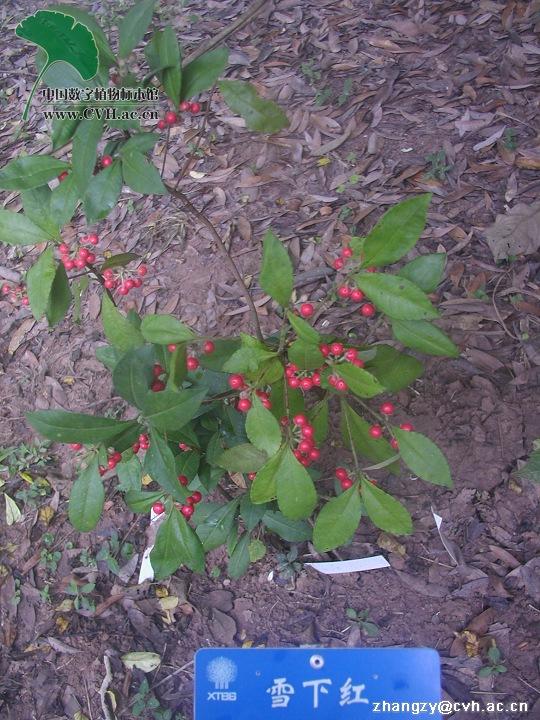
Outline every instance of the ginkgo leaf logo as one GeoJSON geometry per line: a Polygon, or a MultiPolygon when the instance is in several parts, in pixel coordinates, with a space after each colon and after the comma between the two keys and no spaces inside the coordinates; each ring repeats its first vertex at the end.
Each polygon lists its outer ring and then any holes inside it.
{"type": "Polygon", "coordinates": [[[90,80],[97,74],[99,62],[97,46],[92,32],[83,24],[71,16],[56,11],[40,10],[25,19],[17,26],[15,31],[18,36],[23,38],[42,48],[48,57],[33,86],[23,113],[23,120],[27,119],[31,102],[36,89],[41,79],[48,68],[56,62],[61,61],[68,63],[78,72],[84,80],[90,80]]]}

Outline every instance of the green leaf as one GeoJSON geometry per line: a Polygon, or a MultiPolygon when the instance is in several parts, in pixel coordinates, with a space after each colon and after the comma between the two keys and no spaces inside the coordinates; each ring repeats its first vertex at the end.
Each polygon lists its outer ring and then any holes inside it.
{"type": "Polygon", "coordinates": [[[180,100],[180,93],[182,82],[181,59],[180,48],[174,31],[171,26],[167,26],[161,31],[157,31],[154,35],[160,65],[163,69],[161,75],[163,86],[166,94],[177,107],[180,100]]]}
{"type": "Polygon", "coordinates": [[[133,191],[143,194],[167,194],[167,191],[161,179],[158,169],[150,162],[146,158],[143,154],[135,150],[131,150],[122,153],[122,169],[124,181],[133,191]]]}
{"type": "Polygon", "coordinates": [[[142,469],[141,464],[137,456],[135,454],[130,458],[117,465],[116,471],[119,481],[117,485],[117,489],[125,493],[128,493],[134,491],[140,492],[141,487],[142,469]]]}
{"type": "Polygon", "coordinates": [[[71,304],[72,296],[67,274],[63,265],[59,263],[56,270],[49,297],[49,302],[45,312],[49,325],[53,326],[60,322],[65,316],[71,304]]]}
{"type": "Polygon", "coordinates": [[[412,356],[400,352],[388,345],[375,345],[376,354],[374,358],[366,363],[366,369],[375,376],[380,383],[388,390],[392,392],[396,392],[412,384],[417,378],[421,377],[424,371],[422,363],[412,356]]]}
{"type": "Polygon", "coordinates": [[[249,551],[250,537],[248,533],[244,533],[237,543],[230,557],[228,565],[228,575],[232,578],[238,578],[245,574],[250,564],[250,556],[249,551]]]}
{"type": "Polygon", "coordinates": [[[33,155],[12,160],[0,170],[0,189],[9,190],[25,190],[35,188],[43,185],[55,178],[62,172],[70,168],[68,163],[47,155],[33,155]]]}
{"type": "Polygon", "coordinates": [[[140,331],[132,325],[126,317],[117,309],[108,295],[104,293],[101,306],[103,327],[105,335],[109,342],[115,347],[122,351],[127,351],[144,343],[144,339],[140,331]]]}
{"type": "Polygon", "coordinates": [[[251,443],[257,448],[265,452],[270,456],[274,455],[279,449],[282,440],[280,427],[278,422],[271,412],[264,407],[260,399],[254,394],[251,408],[248,412],[246,418],[246,433],[251,443]]]}
{"type": "Polygon", "coordinates": [[[171,315],[146,315],[143,319],[141,325],[141,331],[146,341],[156,344],[165,345],[189,341],[196,337],[192,330],[171,315]]]}
{"type": "Polygon", "coordinates": [[[300,370],[313,370],[322,367],[325,361],[324,357],[321,352],[317,344],[311,344],[301,339],[296,339],[289,347],[287,353],[289,361],[297,365],[300,370]]]}
{"type": "Polygon", "coordinates": [[[439,313],[432,305],[426,295],[409,280],[388,274],[372,273],[362,273],[356,276],[357,285],[375,304],[378,309],[393,319],[404,320],[423,320],[438,317],[439,313]]]}
{"type": "Polygon", "coordinates": [[[250,373],[254,375],[259,372],[260,368],[270,359],[275,357],[276,353],[269,350],[264,345],[261,347],[255,347],[243,346],[231,355],[227,361],[223,365],[223,370],[230,373],[250,373]]]}
{"type": "Polygon", "coordinates": [[[395,262],[408,253],[414,247],[425,227],[428,207],[432,196],[428,193],[410,198],[396,205],[387,211],[368,235],[365,240],[363,250],[363,265],[381,267],[395,262]]]}
{"type": "Polygon", "coordinates": [[[250,499],[255,504],[265,504],[277,497],[277,478],[282,459],[284,448],[268,460],[258,471],[252,483],[250,491],[250,499]]]}
{"type": "Polygon", "coordinates": [[[146,452],[143,465],[145,474],[147,474],[176,500],[181,501],[187,497],[187,490],[178,483],[174,456],[168,444],[161,434],[152,428],[150,431],[150,447],[146,452]]]}
{"type": "Polygon", "coordinates": [[[183,427],[196,415],[207,392],[207,388],[203,388],[176,391],[167,389],[160,392],[149,391],[143,403],[142,408],[144,415],[151,425],[160,430],[176,431],[183,427]]]}
{"type": "Polygon", "coordinates": [[[103,131],[103,121],[96,117],[90,119],[85,119],[81,121],[73,137],[72,154],[72,173],[76,187],[81,197],[85,195],[97,161],[97,147],[103,131]]]}
{"type": "Polygon", "coordinates": [[[316,519],[313,531],[313,540],[315,548],[321,552],[326,552],[346,544],[350,541],[357,529],[361,518],[361,504],[357,483],[350,488],[325,504],[316,519]]]}
{"type": "Polygon", "coordinates": [[[385,389],[379,382],[375,376],[363,368],[347,363],[342,363],[335,367],[334,372],[345,381],[352,392],[359,397],[370,398],[382,393],[385,389]]]}
{"type": "Polygon", "coordinates": [[[139,513],[148,513],[155,502],[162,499],[164,494],[163,491],[146,492],[139,490],[135,490],[131,489],[124,496],[125,502],[132,512],[139,513]]]}
{"type": "Polygon", "coordinates": [[[276,484],[277,498],[279,509],[286,517],[294,520],[309,517],[317,505],[317,493],[310,475],[295,457],[291,449],[287,447],[281,455],[281,461],[277,470],[276,484]]]}
{"type": "Polygon", "coordinates": [[[525,465],[515,473],[517,476],[535,482],[540,482],[540,450],[534,450],[531,454],[525,465]]]}
{"type": "Polygon", "coordinates": [[[76,20],[87,27],[91,32],[98,48],[100,65],[107,66],[114,64],[116,59],[110,47],[106,36],[102,29],[93,16],[81,9],[71,5],[61,4],[54,4],[47,7],[49,10],[58,11],[71,16],[76,20]]]}
{"type": "Polygon", "coordinates": [[[110,257],[101,264],[100,271],[103,272],[104,270],[109,268],[124,267],[135,260],[139,259],[141,256],[131,252],[124,253],[120,253],[116,255],[110,257]]]}
{"type": "Polygon", "coordinates": [[[45,313],[47,309],[52,288],[56,273],[57,267],[54,257],[53,247],[49,247],[43,251],[36,262],[27,272],[26,277],[27,291],[33,315],[36,319],[40,319],[45,313]]]}
{"type": "Polygon", "coordinates": [[[249,559],[251,563],[255,563],[265,557],[267,549],[263,542],[257,539],[253,539],[249,544],[249,559]]]}
{"type": "Polygon", "coordinates": [[[69,412],[60,410],[49,410],[25,413],[29,423],[35,430],[48,439],[64,443],[72,443],[95,444],[108,442],[130,428],[136,427],[136,423],[132,421],[121,421],[109,418],[69,412]]]}
{"type": "Polygon", "coordinates": [[[238,500],[234,499],[209,514],[202,522],[197,525],[196,532],[203,545],[205,552],[218,548],[226,542],[232,528],[238,508],[238,500]]]}
{"type": "Polygon", "coordinates": [[[440,283],[446,262],[446,253],[434,253],[420,256],[409,262],[400,269],[397,274],[409,280],[425,292],[430,293],[435,291],[440,283]]]}
{"type": "Polygon", "coordinates": [[[160,137],[157,133],[147,132],[141,132],[132,135],[127,141],[120,146],[119,153],[121,155],[125,152],[135,150],[142,153],[145,153],[153,149],[154,146],[160,137]]]}
{"type": "Polygon", "coordinates": [[[361,483],[361,493],[364,506],[368,516],[376,526],[386,532],[397,534],[410,534],[412,531],[412,521],[409,512],[403,505],[390,495],[386,493],[368,480],[362,478],[361,483]]]}
{"type": "Polygon", "coordinates": [[[230,472],[256,472],[267,462],[267,454],[259,450],[253,445],[249,443],[244,443],[226,450],[218,459],[216,464],[230,472]]]}
{"type": "Polygon", "coordinates": [[[236,113],[245,119],[248,128],[255,131],[265,133],[275,133],[289,125],[289,120],[280,107],[272,101],[263,99],[259,96],[254,86],[244,81],[232,80],[224,80],[217,83],[227,105],[236,113]]]}
{"type": "Polygon", "coordinates": [[[397,340],[405,346],[428,354],[437,356],[458,357],[461,351],[444,332],[434,325],[425,321],[416,321],[392,320],[392,331],[397,340]]]}
{"type": "Polygon", "coordinates": [[[484,666],[479,669],[477,674],[479,678],[484,678],[489,677],[494,674],[494,669],[490,666],[484,666]]]}
{"type": "Polygon", "coordinates": [[[183,100],[192,98],[209,89],[214,85],[227,66],[229,50],[225,47],[221,47],[205,53],[182,68],[182,85],[180,99],[183,100]]]}
{"type": "Polygon", "coordinates": [[[119,33],[119,58],[126,58],[143,38],[151,22],[155,4],[154,0],[142,0],[135,4],[118,25],[119,33]]]}
{"type": "Polygon", "coordinates": [[[317,445],[321,445],[328,435],[329,423],[329,407],[327,398],[323,398],[311,410],[309,415],[310,421],[314,428],[314,438],[317,445]]]}
{"type": "Polygon", "coordinates": [[[51,216],[56,219],[57,224],[61,228],[72,219],[79,202],[79,192],[72,172],[66,179],[53,189],[50,200],[50,208],[51,216]]]}
{"type": "Polygon", "coordinates": [[[262,289],[267,293],[277,302],[284,307],[288,305],[292,294],[293,286],[293,267],[288,252],[277,236],[276,236],[270,228],[266,233],[263,240],[263,255],[259,281],[262,289]]]}
{"type": "Polygon", "coordinates": [[[171,511],[159,526],[154,546],[150,554],[150,560],[156,580],[161,580],[172,574],[183,564],[195,572],[203,572],[205,562],[202,544],[192,528],[188,524],[185,519],[174,506],[171,511]]]}
{"type": "Polygon", "coordinates": [[[152,346],[144,346],[132,350],[122,356],[116,365],[113,372],[113,384],[117,393],[131,404],[139,408],[143,408],[153,377],[153,366],[155,362],[155,353],[152,346]]]}
{"type": "Polygon", "coordinates": [[[22,191],[21,196],[24,211],[27,218],[40,227],[49,235],[53,237],[58,237],[59,233],[59,227],[57,219],[51,213],[50,205],[52,193],[48,185],[44,185],[33,189],[22,191]]]}
{"type": "Polygon", "coordinates": [[[94,457],[73,484],[69,498],[68,515],[71,523],[78,531],[87,532],[95,528],[99,520],[104,502],[105,494],[103,484],[98,471],[98,458],[94,457]]]}
{"type": "Polygon", "coordinates": [[[450,470],[447,460],[437,445],[424,435],[417,432],[411,432],[396,428],[392,428],[399,444],[399,452],[403,461],[414,474],[425,481],[438,485],[453,487],[450,470]]]}
{"type": "Polygon", "coordinates": [[[289,311],[287,313],[288,319],[298,338],[309,344],[319,344],[321,341],[321,336],[310,324],[300,317],[289,311]]]}
{"type": "Polygon", "coordinates": [[[267,510],[267,504],[256,504],[252,503],[248,492],[245,492],[241,498],[240,511],[246,530],[250,532],[259,524],[267,510]]]}
{"type": "Polygon", "coordinates": [[[96,348],[95,353],[96,358],[110,370],[113,371],[122,356],[121,352],[115,348],[109,345],[105,345],[96,348]]]}
{"type": "Polygon", "coordinates": [[[122,174],[119,162],[115,161],[111,166],[101,170],[94,176],[90,178],[86,191],[83,196],[83,203],[87,224],[93,224],[99,220],[106,218],[112,210],[116,207],[122,188],[122,174]]]}
{"type": "Polygon", "coordinates": [[[25,245],[38,244],[50,240],[51,236],[21,213],[17,213],[0,208],[0,242],[12,245],[25,245]]]}
{"type": "MultiPolygon", "coordinates": [[[[358,453],[376,464],[383,462],[396,455],[396,451],[394,451],[387,440],[383,438],[375,439],[370,436],[369,432],[370,424],[359,415],[343,400],[342,404],[341,431],[344,439],[345,445],[350,448],[351,444],[349,433],[349,427],[353,443],[358,453]]],[[[386,467],[389,471],[395,474],[399,474],[399,465],[397,461],[386,467]]]]}
{"type": "Polygon", "coordinates": [[[80,118],[78,116],[73,119],[71,118],[53,118],[52,123],[51,137],[52,141],[52,147],[53,151],[67,144],[74,134],[80,122],[80,118]]]}
{"type": "Polygon", "coordinates": [[[292,520],[285,517],[280,511],[266,511],[262,519],[262,521],[267,528],[286,541],[296,543],[311,540],[312,534],[312,530],[309,524],[304,520],[292,520]]]}

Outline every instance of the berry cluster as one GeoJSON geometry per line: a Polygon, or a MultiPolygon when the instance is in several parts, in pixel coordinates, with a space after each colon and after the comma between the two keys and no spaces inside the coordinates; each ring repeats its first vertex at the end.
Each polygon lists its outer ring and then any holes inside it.
{"type": "MultiPolygon", "coordinates": [[[[178,507],[183,516],[188,519],[194,514],[194,505],[198,504],[202,499],[202,495],[199,491],[195,491],[189,496],[188,496],[183,504],[176,503],[176,507],[178,507]]],[[[159,501],[152,505],[152,510],[157,515],[161,515],[165,510],[165,505],[159,501]]],[[[188,484],[188,480],[186,476],[180,475],[178,479],[181,485],[185,486],[188,484]]]]}
{"type": "Polygon", "coordinates": [[[19,303],[24,306],[29,306],[29,299],[26,293],[26,287],[22,285],[11,286],[7,283],[4,283],[1,289],[2,295],[7,296],[8,300],[14,304],[19,303]]]}
{"type": "MultiPolygon", "coordinates": [[[[199,363],[198,359],[194,356],[189,356],[187,359],[187,364],[188,370],[195,370],[199,367],[199,363]]],[[[204,354],[212,354],[215,350],[215,344],[211,341],[206,341],[203,345],[203,350],[204,354]]],[[[175,352],[178,346],[174,342],[167,345],[168,352],[175,352]]]]}
{"type": "Polygon", "coordinates": [[[155,363],[153,367],[153,375],[154,379],[150,387],[153,392],[159,392],[165,390],[166,384],[162,378],[165,374],[165,370],[159,363],[155,363]]]}
{"type": "Polygon", "coordinates": [[[141,450],[145,451],[148,450],[150,442],[147,434],[140,434],[138,439],[132,446],[133,451],[136,455],[141,450]]]}
{"type": "MultiPolygon", "coordinates": [[[[324,366],[313,371],[300,371],[297,365],[293,363],[288,363],[285,368],[285,374],[288,386],[294,389],[299,388],[306,392],[321,385],[321,374],[326,367],[331,366],[345,362],[351,363],[360,368],[364,367],[364,362],[358,356],[358,350],[355,348],[347,348],[342,343],[336,342],[329,344],[321,344],[319,348],[322,354],[327,360],[324,366]]],[[[343,379],[335,375],[330,375],[328,379],[329,384],[339,391],[343,391],[347,390],[347,385],[343,379]]]]}
{"type": "Polygon", "coordinates": [[[129,276],[124,269],[116,273],[112,268],[108,268],[103,271],[104,287],[109,290],[117,290],[119,295],[126,296],[131,290],[142,286],[144,277],[148,271],[146,265],[140,265],[134,276],[129,276]]]}
{"type": "Polygon", "coordinates": [[[319,387],[321,384],[321,374],[322,368],[312,371],[300,371],[298,367],[295,363],[288,363],[285,368],[285,375],[288,386],[294,389],[300,388],[302,390],[306,392],[310,390],[314,387],[319,387]]]}
{"type": "MultiPolygon", "coordinates": [[[[358,288],[352,288],[345,284],[338,287],[337,294],[340,299],[349,300],[354,303],[360,303],[364,298],[364,293],[358,288]]],[[[372,317],[377,312],[375,307],[372,303],[366,302],[359,308],[359,312],[364,318],[372,317]]]]}
{"type": "MultiPolygon", "coordinates": [[[[314,439],[314,427],[308,422],[308,418],[302,414],[298,414],[293,417],[293,427],[292,431],[293,437],[297,441],[297,445],[293,452],[294,456],[303,466],[307,467],[320,458],[320,450],[316,447],[314,439]]],[[[284,417],[282,423],[288,422],[288,418],[284,417]]]]}
{"type": "MultiPolygon", "coordinates": [[[[228,378],[228,382],[231,389],[240,391],[240,395],[236,403],[235,408],[240,412],[246,413],[252,408],[252,403],[249,398],[249,394],[251,391],[242,374],[233,374],[228,378]]],[[[256,388],[255,393],[265,408],[270,410],[271,404],[268,393],[256,388]]]]}
{"type": "MultiPolygon", "coordinates": [[[[158,121],[156,126],[158,130],[163,130],[167,128],[167,126],[171,126],[175,124],[179,121],[179,117],[177,113],[173,111],[167,111],[163,118],[158,121]]],[[[179,110],[182,112],[189,112],[193,114],[198,114],[201,110],[201,104],[197,102],[182,101],[179,106],[179,110]]]]}
{"type": "MultiPolygon", "coordinates": [[[[65,242],[59,244],[59,249],[62,263],[67,271],[75,269],[82,269],[93,264],[96,260],[96,256],[94,252],[83,246],[79,248],[74,248],[74,253],[65,242]]],[[[99,242],[99,237],[96,233],[91,233],[82,238],[81,242],[96,246],[99,242]]]]}
{"type": "Polygon", "coordinates": [[[339,482],[342,489],[345,490],[349,489],[354,484],[354,480],[350,478],[348,471],[342,467],[338,467],[335,471],[335,475],[339,482]]]}

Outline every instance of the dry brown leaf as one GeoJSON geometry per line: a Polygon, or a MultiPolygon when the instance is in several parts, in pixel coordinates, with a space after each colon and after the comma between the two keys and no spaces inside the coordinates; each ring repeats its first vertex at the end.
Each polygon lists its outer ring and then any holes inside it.
{"type": "Polygon", "coordinates": [[[495,223],[486,229],[486,239],[496,261],[510,257],[508,256],[527,255],[533,253],[540,247],[540,200],[530,205],[520,203],[511,208],[506,215],[497,215],[495,223]]]}

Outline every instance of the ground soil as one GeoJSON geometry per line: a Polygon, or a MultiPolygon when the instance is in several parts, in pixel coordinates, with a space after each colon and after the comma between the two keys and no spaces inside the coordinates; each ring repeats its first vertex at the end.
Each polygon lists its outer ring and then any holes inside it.
{"type": "MultiPolygon", "coordinates": [[[[91,720],[103,716],[98,692],[105,676],[104,656],[110,659],[117,718],[128,719],[142,671],[126,671],[119,656],[135,649],[159,652],[163,665],[147,678],[162,706],[191,719],[193,653],[197,648],[223,645],[356,647],[429,646],[440,651],[444,694],[455,700],[527,700],[530,713],[494,713],[494,718],[540,717],[539,684],[540,572],[538,525],[539,488],[513,475],[539,436],[538,252],[496,265],[486,243],[485,228],[510,205],[535,202],[539,189],[537,129],[540,6],[533,2],[492,2],[325,0],[302,3],[280,0],[229,40],[233,77],[253,78],[262,92],[286,106],[291,128],[271,138],[249,134],[215,97],[202,150],[181,186],[227,237],[235,258],[254,291],[264,328],[275,327],[269,300],[256,288],[261,236],[270,225],[284,238],[298,267],[298,299],[324,296],[331,258],[351,233],[363,234],[389,205],[420,190],[434,192],[428,227],[417,250],[448,253],[446,277],[438,292],[444,326],[463,350],[458,360],[428,360],[426,376],[396,398],[401,412],[432,437],[447,454],[456,486],[451,490],[428,487],[411,477],[382,481],[407,503],[415,522],[415,533],[406,539],[383,536],[366,522],[352,544],[340,551],[345,559],[383,552],[392,568],[329,578],[305,568],[286,581],[276,571],[279,543],[239,581],[225,578],[226,557],[217,550],[208,559],[209,578],[180,571],[163,586],[180,601],[166,623],[156,584],[137,585],[134,565],[119,579],[100,561],[97,568],[80,564],[82,548],[95,555],[114,531],[143,553],[147,521],[129,513],[111,486],[103,519],[93,533],[78,536],[66,520],[66,502],[75,471],[72,455],[55,446],[47,469],[30,468],[31,476],[47,475],[53,494],[37,504],[22,504],[23,521],[3,530],[0,588],[3,650],[0,681],[0,717],[12,720],[73,718],[78,710],[91,720]],[[72,578],[95,582],[96,612],[65,610],[66,588],[72,578]],[[495,639],[508,671],[492,679],[478,678],[488,644],[495,639]],[[367,611],[381,632],[370,639],[345,617],[346,607],[367,611]],[[56,573],[40,564],[44,532],[51,533],[61,555],[56,573]],[[427,155],[445,150],[447,170],[435,178],[427,155]],[[443,517],[440,537],[431,511],[443,517]]],[[[223,335],[249,327],[249,317],[240,293],[206,231],[189,220],[173,198],[143,198],[126,192],[109,218],[99,226],[103,249],[143,253],[153,271],[141,294],[125,305],[144,312],[172,312],[203,333],[223,335]]],[[[0,299],[0,444],[9,446],[33,439],[23,415],[29,409],[56,407],[95,413],[122,410],[103,367],[94,357],[95,343],[102,343],[98,288],[91,286],[83,300],[80,321],[69,319],[53,330],[0,299]]],[[[13,41],[2,49],[2,164],[19,153],[46,150],[45,124],[38,113],[18,136],[24,97],[35,77],[32,47],[13,41]]],[[[195,2],[183,9],[175,2],[160,2],[161,22],[172,21],[188,51],[245,10],[244,2],[195,2]]],[[[172,180],[184,164],[189,142],[195,142],[200,117],[173,129],[165,176],[172,180]]],[[[5,247],[0,252],[0,278],[15,282],[33,257],[5,247]]],[[[12,35],[16,22],[41,5],[20,1],[3,3],[0,13],[4,34],[12,35]]],[[[336,328],[358,331],[357,317],[341,310],[328,319],[336,328]]],[[[107,28],[121,4],[95,2],[90,4],[107,28]]],[[[16,475],[2,488],[12,496],[26,484],[16,475]]],[[[80,219],[65,230],[68,240],[85,231],[80,219]]],[[[299,547],[301,562],[314,559],[311,547],[299,547]]],[[[14,209],[14,195],[4,194],[4,203],[14,209]]],[[[156,161],[162,163],[163,146],[159,144],[156,161]]],[[[337,449],[336,464],[346,453],[337,449]]]]}

